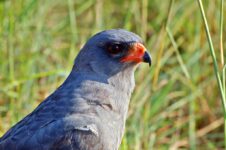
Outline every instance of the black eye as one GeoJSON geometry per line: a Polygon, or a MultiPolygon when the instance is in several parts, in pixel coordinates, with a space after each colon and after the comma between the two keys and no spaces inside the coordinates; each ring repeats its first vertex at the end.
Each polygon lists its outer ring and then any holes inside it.
{"type": "Polygon", "coordinates": [[[108,44],[107,49],[109,53],[114,55],[119,53],[123,51],[124,49],[124,48],[123,44],[115,43],[111,44],[108,44]]]}

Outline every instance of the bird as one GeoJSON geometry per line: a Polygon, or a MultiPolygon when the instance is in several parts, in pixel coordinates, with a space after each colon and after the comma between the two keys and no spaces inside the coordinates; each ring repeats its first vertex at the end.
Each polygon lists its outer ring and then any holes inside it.
{"type": "Polygon", "coordinates": [[[44,100],[29,114],[7,131],[0,139],[0,150],[115,150],[119,149],[124,133],[126,120],[130,99],[135,86],[134,72],[139,65],[143,62],[151,65],[151,56],[145,47],[142,38],[135,33],[122,29],[109,29],[97,33],[89,39],[81,49],[76,57],[71,71],[65,81],[51,94],[44,100]]]}

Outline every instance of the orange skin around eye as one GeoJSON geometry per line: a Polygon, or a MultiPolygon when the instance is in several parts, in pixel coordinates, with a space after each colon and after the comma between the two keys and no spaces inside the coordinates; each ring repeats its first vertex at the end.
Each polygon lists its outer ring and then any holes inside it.
{"type": "Polygon", "coordinates": [[[129,50],[128,55],[121,59],[121,62],[134,62],[139,63],[143,61],[143,57],[146,49],[143,44],[139,43],[135,43],[131,49],[129,50]]]}

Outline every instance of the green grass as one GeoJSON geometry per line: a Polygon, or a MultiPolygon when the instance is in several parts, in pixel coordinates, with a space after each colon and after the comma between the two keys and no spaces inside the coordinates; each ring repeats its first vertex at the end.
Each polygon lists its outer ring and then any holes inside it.
{"type": "Polygon", "coordinates": [[[148,65],[141,65],[136,74],[136,87],[131,100],[126,127],[126,132],[120,150],[161,149],[224,149],[224,111],[222,106],[221,97],[213,66],[219,66],[222,85],[225,88],[225,75],[222,60],[225,56],[222,52],[225,44],[224,36],[226,31],[225,24],[225,18],[226,8],[221,14],[222,6],[226,7],[224,2],[221,6],[221,0],[203,0],[203,5],[216,57],[216,64],[212,59],[198,2],[191,0],[184,0],[158,1],[160,0],[124,1],[82,0],[47,0],[0,0],[0,7],[0,131],[0,136],[14,124],[30,112],[44,99],[62,83],[70,71],[73,61],[79,50],[89,37],[100,30],[115,28],[125,28],[142,36],[153,58],[153,64],[150,70],[148,65]]]}

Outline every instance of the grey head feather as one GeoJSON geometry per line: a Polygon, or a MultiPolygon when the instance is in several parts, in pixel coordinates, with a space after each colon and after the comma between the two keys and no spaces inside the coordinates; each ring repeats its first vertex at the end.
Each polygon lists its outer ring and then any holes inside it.
{"type": "Polygon", "coordinates": [[[78,56],[82,56],[81,57],[77,57],[74,64],[76,69],[90,71],[90,70],[97,71],[97,73],[106,74],[109,76],[124,70],[125,68],[130,67],[134,68],[134,65],[123,64],[118,61],[111,58],[110,57],[110,56],[106,54],[105,50],[103,50],[102,45],[110,41],[113,42],[125,42],[123,43],[138,42],[143,43],[141,38],[137,35],[133,33],[123,29],[113,29],[111,30],[106,30],[99,33],[98,33],[88,40],[88,41],[81,50],[78,56]]]}

